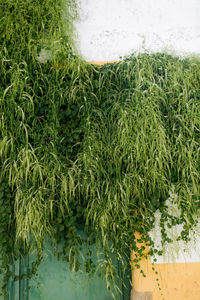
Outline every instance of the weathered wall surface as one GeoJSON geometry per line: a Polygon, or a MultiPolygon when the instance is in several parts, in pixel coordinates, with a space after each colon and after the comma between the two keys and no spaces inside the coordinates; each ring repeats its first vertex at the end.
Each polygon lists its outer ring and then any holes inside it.
{"type": "MultiPolygon", "coordinates": [[[[76,23],[77,31],[77,43],[81,54],[86,60],[98,62],[119,60],[120,57],[127,55],[133,51],[163,51],[174,52],[178,54],[195,54],[200,55],[200,0],[100,0],[80,0],[80,21],[76,23]]],[[[200,240],[195,244],[194,239],[190,244],[185,246],[180,242],[175,243],[173,247],[170,244],[166,249],[166,253],[165,257],[157,257],[159,263],[175,262],[200,262],[200,253],[199,255],[200,240]]],[[[175,240],[183,228],[177,227],[169,232],[170,237],[175,240]]],[[[160,241],[160,234],[158,226],[152,236],[159,247],[160,241]]]]}
{"type": "MultiPolygon", "coordinates": [[[[80,21],[76,23],[77,33],[77,43],[80,53],[86,60],[95,62],[116,61],[134,51],[139,52],[147,51],[158,52],[166,51],[169,53],[181,55],[200,55],[200,0],[194,0],[100,0],[80,0],[80,6],[81,10],[80,21]]],[[[165,298],[165,300],[181,300],[185,299],[190,300],[196,300],[200,299],[200,256],[199,252],[200,246],[200,239],[195,236],[188,245],[178,242],[167,246],[165,256],[157,257],[156,270],[159,272],[157,276],[152,270],[152,264],[150,259],[142,262],[143,268],[146,272],[147,278],[142,277],[139,270],[133,271],[133,287],[131,299],[138,300],[159,300],[163,299],[156,283],[156,278],[159,278],[160,285],[165,298]]],[[[159,248],[160,240],[159,224],[151,235],[159,248]]],[[[182,229],[178,226],[169,232],[169,236],[175,241],[182,229]]],[[[200,225],[197,229],[200,237],[200,225]]]]}
{"type": "Polygon", "coordinates": [[[146,50],[155,51],[159,51],[178,52],[179,54],[190,53],[200,53],[200,23],[199,19],[200,13],[200,0],[105,0],[79,0],[81,9],[80,20],[77,24],[77,29],[78,35],[77,39],[80,52],[87,61],[96,61],[117,60],[122,56],[127,55],[133,51],[142,51],[146,50]]]}

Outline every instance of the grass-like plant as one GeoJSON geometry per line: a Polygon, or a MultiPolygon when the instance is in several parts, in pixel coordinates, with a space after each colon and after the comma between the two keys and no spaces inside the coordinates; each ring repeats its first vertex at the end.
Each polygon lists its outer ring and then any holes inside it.
{"type": "MultiPolygon", "coordinates": [[[[55,253],[68,261],[74,271],[79,269],[79,254],[84,243],[94,243],[104,252],[96,269],[104,272],[108,288],[117,290],[117,272],[116,259],[120,261],[121,268],[125,269],[127,265],[127,249],[137,254],[133,265],[139,269],[144,247],[138,247],[138,243],[144,241],[151,246],[149,254],[158,253],[148,232],[154,227],[154,211],[159,210],[161,214],[162,243],[172,242],[167,234],[166,226],[183,225],[181,239],[188,240],[190,230],[196,226],[199,212],[200,178],[199,150],[200,146],[200,92],[199,88],[200,74],[200,64],[198,59],[176,57],[165,54],[134,54],[120,62],[99,67],[87,64],[76,55],[73,39],[73,22],[77,15],[77,5],[75,0],[63,1],[2,0],[0,6],[0,73],[1,79],[0,98],[0,256],[4,278],[4,289],[6,289],[8,277],[13,276],[9,267],[11,263],[36,247],[38,255],[30,273],[35,273],[42,256],[42,250],[45,236],[49,236],[54,244],[64,240],[63,253],[55,253]],[[170,215],[166,203],[172,188],[176,194],[175,200],[180,212],[178,216],[170,215]],[[85,239],[78,234],[81,227],[89,237],[85,239]],[[141,233],[141,239],[136,239],[135,232],[141,233]],[[40,58],[43,52],[47,57],[40,58]]],[[[84,263],[87,271],[94,271],[90,250],[84,263]]]]}

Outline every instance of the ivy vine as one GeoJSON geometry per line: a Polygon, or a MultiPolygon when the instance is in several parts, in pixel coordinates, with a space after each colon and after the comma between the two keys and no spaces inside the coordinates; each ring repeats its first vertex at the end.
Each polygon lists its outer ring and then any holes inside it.
{"type": "MultiPolygon", "coordinates": [[[[6,294],[7,280],[13,276],[10,266],[20,257],[24,256],[34,245],[38,254],[28,277],[35,273],[42,258],[44,239],[48,234],[55,249],[55,254],[69,262],[73,270],[77,271],[81,264],[79,257],[83,245],[93,243],[103,250],[103,259],[98,268],[104,272],[107,282],[107,287],[112,290],[117,281],[116,259],[120,261],[123,274],[127,266],[127,249],[134,251],[136,255],[132,266],[139,269],[141,258],[147,256],[143,242],[150,246],[148,255],[162,254],[162,250],[157,249],[149,233],[155,224],[155,211],[161,211],[160,223],[163,245],[172,242],[167,233],[167,229],[182,223],[183,229],[179,238],[187,241],[191,230],[197,225],[200,205],[200,113],[200,64],[198,59],[174,57],[165,53],[131,55],[122,61],[100,67],[88,64],[77,55],[75,48],[73,22],[79,16],[76,0],[63,1],[59,0],[2,0],[0,6],[0,72],[1,78],[0,99],[0,251],[1,271],[4,277],[3,289],[6,294]],[[167,202],[171,191],[177,196],[172,199],[178,208],[179,216],[175,215],[169,211],[170,202],[167,202]],[[58,251],[56,245],[64,240],[62,252],[58,251]],[[85,232],[86,238],[80,237],[79,228],[85,232]],[[115,253],[115,258],[111,259],[111,253],[115,253]],[[140,233],[139,239],[136,233],[140,233]]],[[[95,268],[89,250],[85,266],[86,272],[93,272],[95,268]]]]}

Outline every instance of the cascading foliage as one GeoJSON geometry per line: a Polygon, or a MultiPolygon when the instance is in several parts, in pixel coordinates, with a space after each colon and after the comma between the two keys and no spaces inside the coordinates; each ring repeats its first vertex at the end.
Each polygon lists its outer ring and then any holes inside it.
{"type": "MultiPolygon", "coordinates": [[[[123,61],[98,67],[86,63],[75,53],[73,22],[78,17],[76,0],[44,0],[2,0],[0,4],[0,210],[0,252],[1,270],[4,276],[4,291],[6,288],[8,279],[13,276],[9,265],[36,247],[38,255],[28,276],[35,273],[42,257],[43,241],[48,234],[54,246],[64,240],[64,245],[61,254],[55,249],[55,254],[64,258],[74,270],[78,270],[80,263],[79,254],[84,244],[94,243],[104,252],[97,268],[103,271],[110,290],[115,285],[117,276],[116,259],[120,261],[122,269],[126,267],[127,251],[135,250],[136,256],[132,266],[139,268],[141,259],[144,255],[144,247],[138,247],[138,243],[144,241],[151,246],[149,252],[152,255],[158,252],[148,232],[154,227],[154,213],[159,209],[161,216],[162,244],[172,242],[167,233],[167,228],[180,224],[184,225],[180,238],[187,240],[191,229],[197,224],[200,204],[200,64],[198,59],[188,58],[183,59],[165,54],[134,54],[123,61]],[[166,202],[172,189],[176,194],[175,201],[180,213],[177,217],[169,212],[166,202]],[[79,229],[83,229],[88,238],[84,238],[79,235],[79,229]],[[139,232],[142,239],[137,239],[135,232],[139,232]],[[46,56],[43,62],[42,53],[46,56]],[[114,260],[111,254],[115,254],[114,260]]],[[[95,271],[90,252],[84,261],[86,272],[95,271]]]]}

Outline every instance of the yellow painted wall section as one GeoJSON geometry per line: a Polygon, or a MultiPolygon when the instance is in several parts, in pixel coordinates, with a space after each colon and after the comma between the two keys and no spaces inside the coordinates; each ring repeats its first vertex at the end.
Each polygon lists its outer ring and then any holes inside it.
{"type": "MultiPolygon", "coordinates": [[[[172,263],[152,264],[149,257],[147,259],[143,258],[140,263],[141,269],[134,269],[132,272],[132,284],[133,290],[141,294],[145,292],[151,292],[152,298],[148,299],[157,300],[200,300],[200,263],[172,263]],[[140,272],[142,268],[146,276],[145,278],[140,272]]],[[[146,248],[146,255],[148,252],[148,247],[144,244],[138,244],[138,247],[145,246],[146,248]]],[[[133,261],[135,257],[134,251],[131,254],[131,261],[133,261]]],[[[139,234],[135,233],[136,237],[140,238],[139,234]]],[[[130,299],[133,300],[138,300],[136,299],[130,299]]]]}
{"type": "MultiPolygon", "coordinates": [[[[200,300],[200,263],[173,263],[155,264],[155,271],[152,270],[152,265],[149,259],[144,258],[141,262],[141,267],[144,271],[147,277],[143,277],[139,269],[135,269],[132,273],[132,283],[133,287],[136,292],[152,292],[152,300],[162,300],[163,298],[166,300],[200,300]],[[161,291],[159,289],[157,283],[161,284],[160,285],[161,291]],[[154,274],[157,270],[158,274],[154,274]],[[159,281],[156,281],[157,277],[159,281]],[[162,297],[161,292],[163,295],[162,297]]],[[[132,253],[132,260],[134,256],[132,253]]]]}
{"type": "Polygon", "coordinates": [[[113,63],[117,61],[99,61],[97,62],[89,62],[92,64],[98,65],[102,65],[108,63],[113,63]]]}

